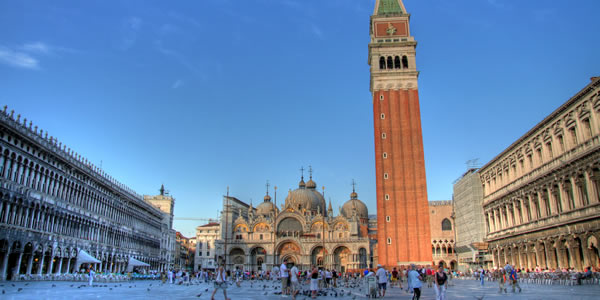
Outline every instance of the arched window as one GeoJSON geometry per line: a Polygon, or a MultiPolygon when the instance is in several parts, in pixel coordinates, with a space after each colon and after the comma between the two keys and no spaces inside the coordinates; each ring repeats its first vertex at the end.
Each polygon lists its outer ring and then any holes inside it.
{"type": "Polygon", "coordinates": [[[403,68],[406,68],[410,67],[408,65],[408,61],[407,56],[403,56],[402,58],[402,62],[403,68]]]}
{"type": "Polygon", "coordinates": [[[452,230],[452,225],[450,221],[446,218],[442,221],[442,231],[448,231],[452,230]]]}
{"type": "Polygon", "coordinates": [[[400,57],[399,56],[395,56],[394,63],[394,68],[397,69],[401,69],[400,57]]]}
{"type": "Polygon", "coordinates": [[[391,56],[388,56],[387,59],[387,69],[393,69],[393,60],[391,56]]]}
{"type": "Polygon", "coordinates": [[[379,64],[379,68],[381,69],[385,69],[386,67],[386,62],[384,57],[380,57],[379,64]]]}

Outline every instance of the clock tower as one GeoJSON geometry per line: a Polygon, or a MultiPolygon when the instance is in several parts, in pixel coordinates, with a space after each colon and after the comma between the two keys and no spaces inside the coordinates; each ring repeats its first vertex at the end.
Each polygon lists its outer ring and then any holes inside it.
{"type": "Polygon", "coordinates": [[[377,215],[378,263],[388,267],[413,264],[431,265],[432,257],[423,143],[418,92],[418,74],[415,58],[417,43],[410,33],[410,17],[405,8],[402,0],[377,0],[370,24],[369,62],[371,75],[370,84],[373,100],[377,197],[377,215]]]}

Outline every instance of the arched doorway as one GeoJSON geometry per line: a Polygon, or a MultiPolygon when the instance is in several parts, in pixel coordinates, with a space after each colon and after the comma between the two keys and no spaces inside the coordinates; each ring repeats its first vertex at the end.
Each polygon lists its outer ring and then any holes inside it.
{"type": "Polygon", "coordinates": [[[590,264],[595,267],[596,267],[600,266],[600,252],[598,248],[598,242],[596,237],[592,235],[588,238],[587,242],[587,246],[590,256],[590,264]]]}
{"type": "Polygon", "coordinates": [[[334,268],[337,270],[345,273],[349,269],[351,254],[350,250],[346,247],[342,246],[337,248],[334,251],[334,268]]]}
{"type": "Polygon", "coordinates": [[[251,265],[250,267],[252,271],[262,271],[263,269],[263,265],[266,261],[266,251],[264,248],[260,247],[256,247],[251,250],[250,255],[250,261],[251,265]]]}
{"type": "Polygon", "coordinates": [[[17,241],[15,242],[14,242],[11,248],[11,252],[8,257],[7,274],[6,276],[7,280],[12,280],[16,279],[13,277],[18,276],[19,269],[18,271],[19,258],[21,254],[22,249],[21,248],[21,243],[17,241]]]}
{"type": "Polygon", "coordinates": [[[311,265],[317,266],[319,268],[324,267],[325,262],[324,259],[324,252],[323,247],[319,246],[313,249],[311,253],[311,265]]]}
{"type": "Polygon", "coordinates": [[[365,248],[360,248],[359,251],[359,267],[360,269],[364,269],[368,267],[367,260],[368,262],[367,252],[365,248]]]}
{"type": "Polygon", "coordinates": [[[444,267],[442,268],[447,268],[447,265],[445,261],[444,260],[440,260],[437,264],[437,266],[443,265],[442,266],[444,267]]]}
{"type": "Polygon", "coordinates": [[[230,251],[229,256],[229,264],[232,265],[234,270],[237,269],[244,270],[245,268],[244,264],[245,262],[245,254],[243,250],[239,248],[235,248],[230,251]]]}
{"type": "Polygon", "coordinates": [[[456,268],[456,261],[452,260],[450,263],[450,268],[451,270],[455,270],[456,268]]]}
{"type": "Polygon", "coordinates": [[[283,259],[288,259],[288,263],[292,263],[299,266],[301,253],[300,248],[296,243],[289,241],[281,244],[278,248],[278,256],[279,260],[278,263],[284,262],[283,261],[283,259]]]}

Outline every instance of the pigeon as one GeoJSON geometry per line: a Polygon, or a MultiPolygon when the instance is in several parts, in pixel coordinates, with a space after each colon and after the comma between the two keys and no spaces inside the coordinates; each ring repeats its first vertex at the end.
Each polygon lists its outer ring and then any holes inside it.
{"type": "Polygon", "coordinates": [[[55,285],[54,283],[52,286],[53,288],[57,286],[55,285]]]}
{"type": "Polygon", "coordinates": [[[5,294],[5,290],[2,290],[2,294],[5,294]]]}
{"type": "Polygon", "coordinates": [[[18,291],[19,292],[23,290],[23,288],[18,288],[17,292],[18,291]]]}
{"type": "Polygon", "coordinates": [[[206,287],[205,292],[208,292],[208,288],[207,289],[206,287]]]}
{"type": "Polygon", "coordinates": [[[25,283],[25,287],[26,286],[30,283],[25,283]]]}
{"type": "Polygon", "coordinates": [[[202,293],[199,293],[201,294],[196,295],[196,297],[201,297],[202,293]]]}
{"type": "Polygon", "coordinates": [[[70,286],[70,287],[74,287],[74,284],[73,284],[71,285],[70,286]]]}
{"type": "Polygon", "coordinates": [[[147,288],[147,291],[150,291],[150,288],[147,288]]]}
{"type": "Polygon", "coordinates": [[[109,288],[109,290],[112,290],[112,288],[109,288]]]}
{"type": "Polygon", "coordinates": [[[13,288],[14,286],[15,288],[15,284],[11,284],[13,288]]]}

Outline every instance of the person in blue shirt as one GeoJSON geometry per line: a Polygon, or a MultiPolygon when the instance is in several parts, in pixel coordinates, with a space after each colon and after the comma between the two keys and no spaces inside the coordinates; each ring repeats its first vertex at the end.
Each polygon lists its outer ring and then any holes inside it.
{"type": "Polygon", "coordinates": [[[515,288],[518,288],[520,293],[522,289],[518,283],[518,272],[513,268],[510,274],[511,285],[512,287],[512,292],[515,293],[515,288]]]}

